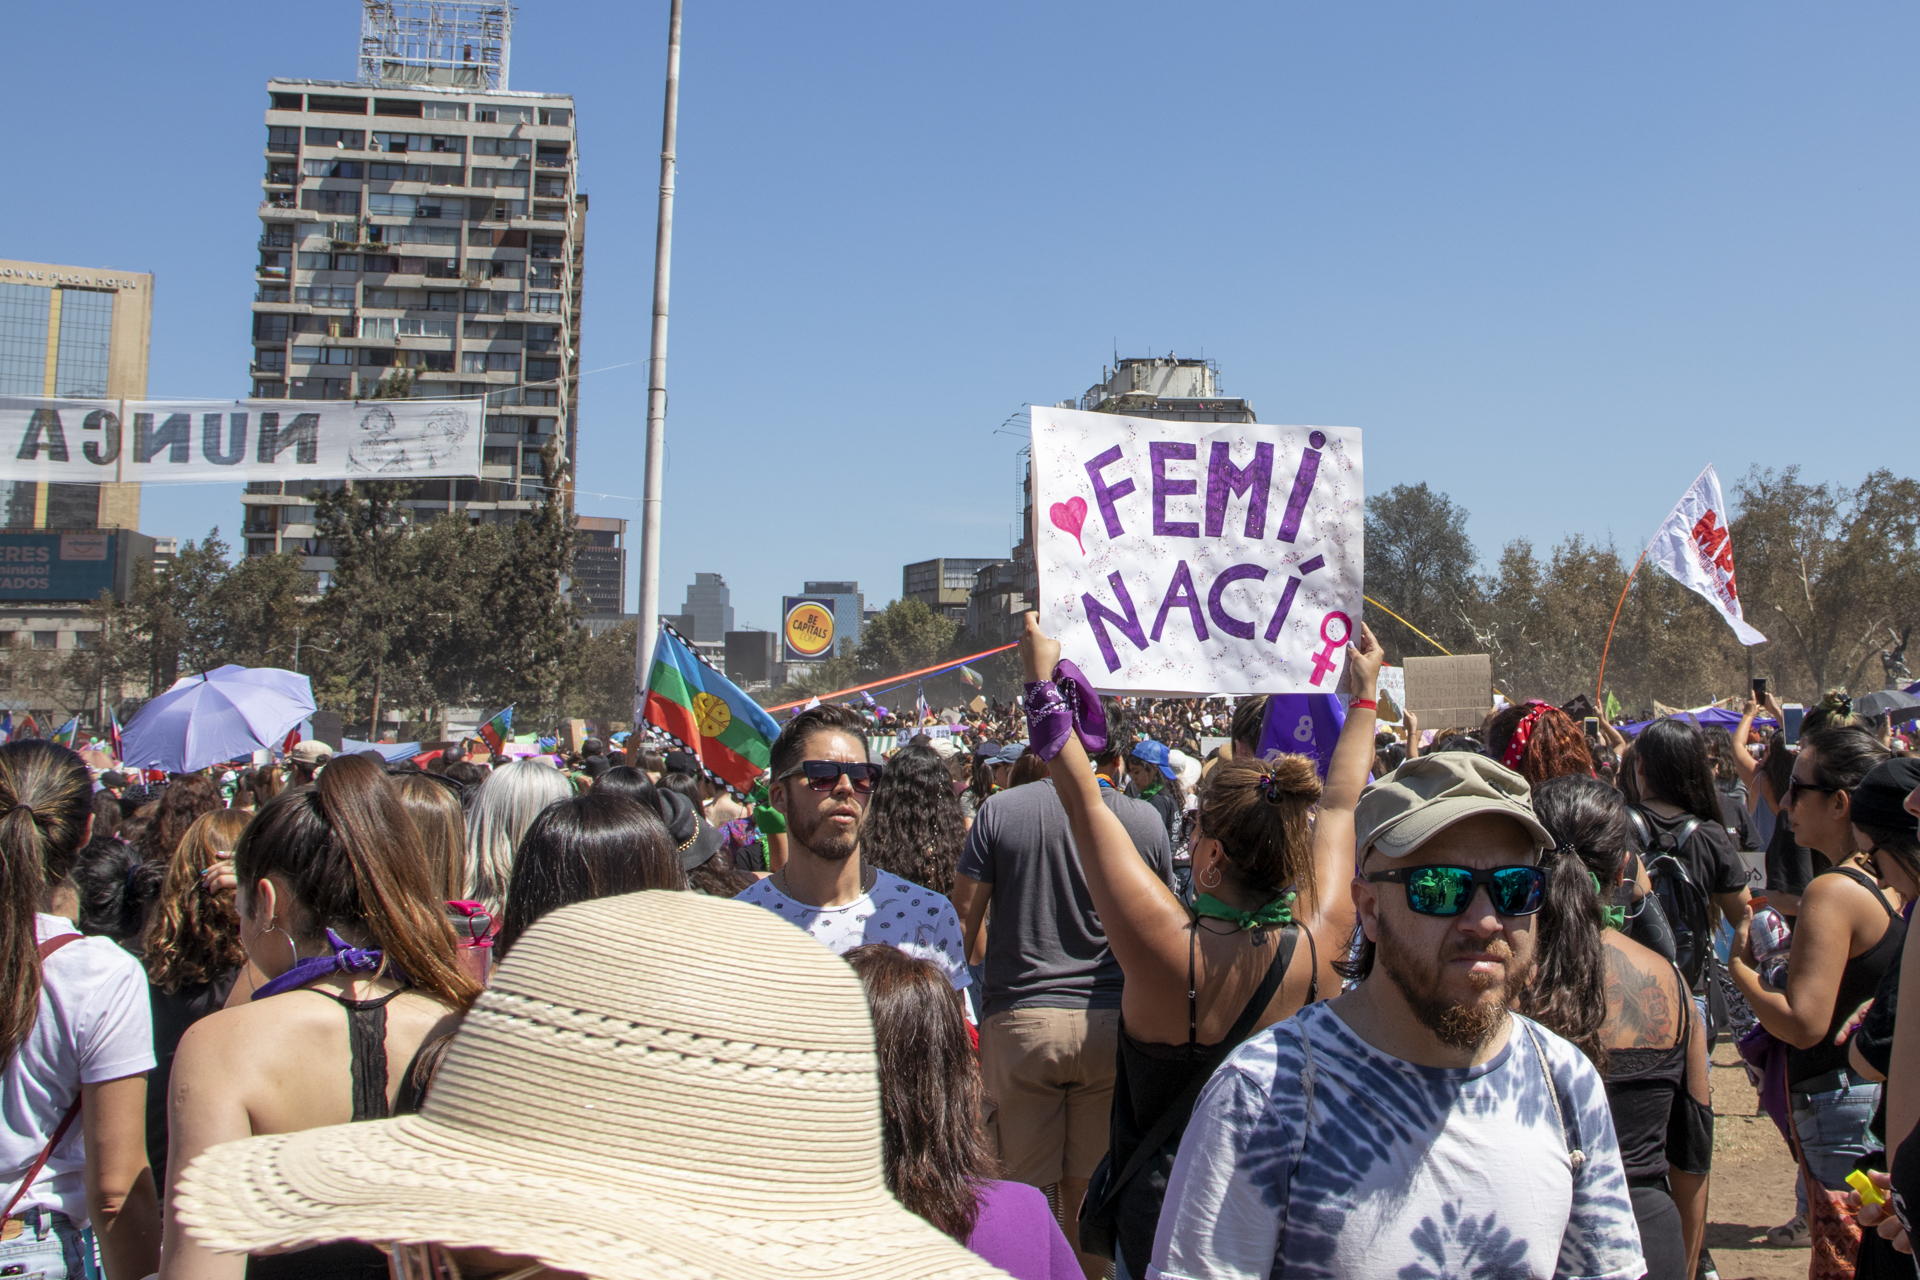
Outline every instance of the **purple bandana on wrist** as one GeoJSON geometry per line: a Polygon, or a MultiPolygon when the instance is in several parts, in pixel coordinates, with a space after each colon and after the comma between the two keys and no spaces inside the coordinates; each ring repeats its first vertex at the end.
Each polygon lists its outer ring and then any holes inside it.
{"type": "MultiPolygon", "coordinates": [[[[378,972],[384,960],[382,950],[352,948],[330,928],[326,932],[331,954],[300,959],[286,972],[257,988],[250,998],[256,1000],[300,988],[320,978],[336,972],[378,972]]],[[[388,966],[387,971],[404,983],[406,979],[395,966],[388,966]]]]}
{"type": "Polygon", "coordinates": [[[1096,755],[1105,748],[1107,741],[1107,722],[1100,698],[1074,663],[1063,659],[1056,665],[1052,680],[1027,683],[1025,704],[1031,750],[1044,761],[1051,761],[1064,748],[1070,732],[1077,733],[1089,756],[1096,755]]]}

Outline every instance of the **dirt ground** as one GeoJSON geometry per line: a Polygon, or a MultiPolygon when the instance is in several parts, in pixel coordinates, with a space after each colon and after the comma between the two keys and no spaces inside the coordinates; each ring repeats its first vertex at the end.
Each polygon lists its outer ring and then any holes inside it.
{"type": "Polygon", "coordinates": [[[1758,1107],[1756,1095],[1731,1045],[1722,1044],[1713,1055],[1712,1085],[1715,1120],[1715,1150],[1710,1188],[1709,1224],[1705,1238],[1722,1280],[1805,1280],[1810,1254],[1809,1248],[1774,1248],[1765,1244],[1765,1231],[1790,1219],[1794,1213],[1794,1164],[1776,1125],[1758,1107]]]}

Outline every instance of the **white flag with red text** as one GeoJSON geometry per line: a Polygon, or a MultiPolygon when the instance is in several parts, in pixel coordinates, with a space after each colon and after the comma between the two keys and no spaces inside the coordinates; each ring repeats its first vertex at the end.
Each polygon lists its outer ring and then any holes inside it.
{"type": "Polygon", "coordinates": [[[1737,588],[1726,508],[1715,469],[1710,464],[1681,498],[1649,546],[1648,555],[1652,562],[1685,586],[1703,596],[1718,609],[1744,645],[1763,644],[1767,638],[1745,621],[1737,588]]]}

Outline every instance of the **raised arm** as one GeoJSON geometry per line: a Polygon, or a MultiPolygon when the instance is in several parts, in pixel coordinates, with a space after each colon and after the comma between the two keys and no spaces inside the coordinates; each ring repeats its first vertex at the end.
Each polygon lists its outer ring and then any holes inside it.
{"type": "MultiPolygon", "coordinates": [[[[1340,913],[1341,920],[1350,925],[1352,908],[1349,885],[1353,877],[1356,854],[1354,812],[1374,760],[1375,710],[1351,705],[1328,769],[1314,824],[1314,854],[1318,901],[1304,905],[1301,914],[1309,924],[1338,923],[1328,920],[1329,910],[1340,913]]],[[[1347,693],[1356,700],[1374,701],[1384,651],[1369,628],[1362,622],[1357,645],[1348,648],[1345,680],[1347,693]]]]}
{"type": "MultiPolygon", "coordinates": [[[[1153,1001],[1185,999],[1188,911],[1140,856],[1124,826],[1102,801],[1093,769],[1077,734],[1069,733],[1064,747],[1049,765],[1050,775],[1067,814],[1077,855],[1108,942],[1130,987],[1143,987],[1145,996],[1153,1001]]],[[[1059,659],[1060,645],[1041,631],[1037,613],[1028,612],[1019,650],[1027,683],[1049,680],[1059,659]]]]}
{"type": "Polygon", "coordinates": [[[1758,701],[1750,698],[1747,702],[1746,708],[1733,736],[1735,747],[1733,763],[1740,780],[1749,793],[1749,810],[1752,811],[1752,802],[1757,793],[1758,762],[1754,760],[1747,746],[1748,737],[1755,719],[1761,707],[1758,701]]]}

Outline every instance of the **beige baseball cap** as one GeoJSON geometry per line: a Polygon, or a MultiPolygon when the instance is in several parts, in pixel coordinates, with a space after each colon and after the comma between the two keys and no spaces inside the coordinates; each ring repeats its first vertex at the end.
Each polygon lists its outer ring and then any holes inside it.
{"type": "Polygon", "coordinates": [[[1531,809],[1528,784],[1522,776],[1487,757],[1474,752],[1448,751],[1409,760],[1363,792],[1355,813],[1356,847],[1363,855],[1370,846],[1389,858],[1403,857],[1447,827],[1468,818],[1488,814],[1509,817],[1525,828],[1539,850],[1551,849],[1555,842],[1531,809]]]}

